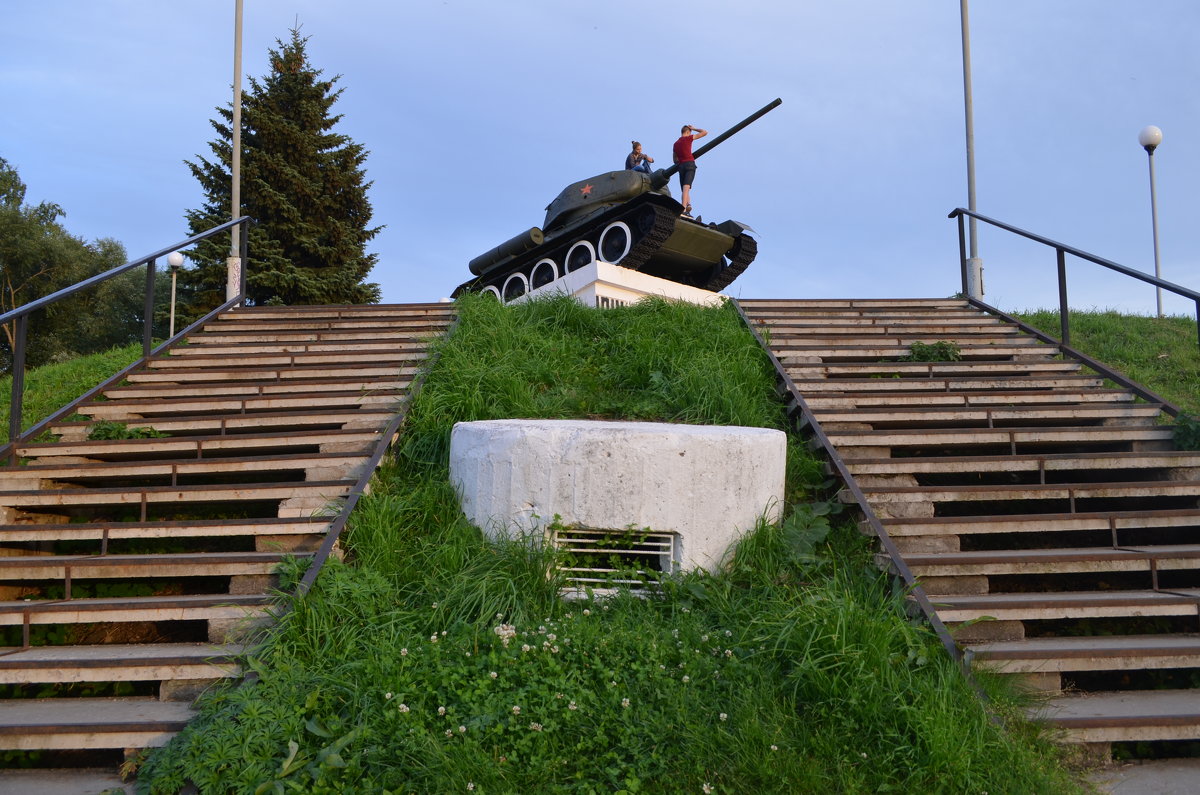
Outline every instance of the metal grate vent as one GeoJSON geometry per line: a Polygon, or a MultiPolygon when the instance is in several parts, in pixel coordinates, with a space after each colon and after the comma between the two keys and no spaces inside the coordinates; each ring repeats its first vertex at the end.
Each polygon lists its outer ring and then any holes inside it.
{"type": "Polygon", "coordinates": [[[678,533],[644,530],[625,530],[572,528],[557,528],[553,541],[561,553],[558,569],[565,573],[569,589],[579,592],[586,588],[609,590],[621,587],[644,589],[653,586],[660,574],[678,571],[679,551],[678,533]]]}

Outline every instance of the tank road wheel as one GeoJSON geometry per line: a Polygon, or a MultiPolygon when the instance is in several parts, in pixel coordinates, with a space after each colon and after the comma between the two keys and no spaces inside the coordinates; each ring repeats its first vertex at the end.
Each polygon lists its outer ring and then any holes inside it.
{"type": "Polygon", "coordinates": [[[629,226],[622,221],[617,221],[608,225],[601,234],[599,240],[598,251],[600,260],[609,263],[616,264],[620,262],[629,251],[632,245],[632,236],[629,226]]]}
{"type": "Polygon", "coordinates": [[[581,240],[572,244],[564,260],[564,268],[567,273],[572,272],[591,264],[596,261],[596,253],[595,249],[591,243],[585,240],[581,240]]]}
{"type": "Polygon", "coordinates": [[[501,301],[501,295],[499,290],[494,286],[486,286],[481,292],[482,294],[494,296],[497,301],[501,301]]]}
{"type": "Polygon", "coordinates": [[[556,280],[559,275],[557,266],[553,259],[543,258],[536,263],[532,270],[530,280],[530,287],[535,290],[556,280]]]}
{"type": "Polygon", "coordinates": [[[520,273],[514,273],[508,277],[504,284],[502,292],[504,302],[510,302],[529,292],[529,285],[528,281],[524,275],[520,273]]]}

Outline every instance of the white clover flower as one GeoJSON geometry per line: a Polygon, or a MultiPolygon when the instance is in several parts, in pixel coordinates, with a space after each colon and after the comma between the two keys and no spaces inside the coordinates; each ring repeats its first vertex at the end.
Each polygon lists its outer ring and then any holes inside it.
{"type": "Polygon", "coordinates": [[[452,737],[454,733],[450,730],[445,730],[445,736],[448,737],[452,737]]]}
{"type": "Polygon", "coordinates": [[[475,789],[475,784],[472,782],[468,782],[467,786],[467,790],[470,791],[474,791],[475,789]]]}
{"type": "Polygon", "coordinates": [[[732,657],[733,653],[731,649],[725,649],[724,654],[727,658],[732,657]]]}
{"type": "Polygon", "coordinates": [[[590,616],[591,614],[591,610],[586,608],[582,611],[584,616],[590,616]]]}
{"type": "Polygon", "coordinates": [[[712,787],[710,783],[706,782],[702,785],[702,791],[705,795],[709,795],[714,792],[714,788],[712,787]]]}
{"type": "Polygon", "coordinates": [[[406,704],[401,703],[398,708],[399,712],[403,713],[407,713],[411,710],[406,704]]]}
{"type": "Polygon", "coordinates": [[[514,626],[502,623],[493,629],[494,633],[501,639],[504,646],[507,647],[510,641],[516,634],[516,630],[514,626]]]}
{"type": "Polygon", "coordinates": [[[701,642],[707,642],[709,639],[709,635],[705,634],[701,636],[701,642]]]}
{"type": "Polygon", "coordinates": [[[431,605],[432,609],[437,609],[439,603],[435,602],[431,605]]]}
{"type": "Polygon", "coordinates": [[[445,706],[439,706],[437,710],[439,716],[443,716],[445,715],[447,710],[445,706]]]}
{"type": "Polygon", "coordinates": [[[623,698],[621,702],[622,709],[623,708],[628,708],[630,705],[630,700],[627,698],[623,698]]]}
{"type": "Polygon", "coordinates": [[[447,635],[447,631],[443,630],[440,634],[443,638],[444,637],[447,635]]]}
{"type": "Polygon", "coordinates": [[[435,632],[434,634],[430,636],[430,642],[433,643],[437,643],[438,641],[438,636],[435,632]]]}
{"type": "Polygon", "coordinates": [[[557,699],[561,699],[565,696],[561,693],[556,693],[555,698],[557,699]]]}
{"type": "Polygon", "coordinates": [[[536,722],[532,722],[529,724],[529,728],[534,731],[538,731],[539,732],[543,730],[542,724],[536,722]]]}
{"type": "Polygon", "coordinates": [[[546,634],[547,630],[546,626],[542,625],[543,626],[539,626],[538,631],[539,634],[546,634]]]}
{"type": "Polygon", "coordinates": [[[725,630],[724,634],[726,638],[727,637],[731,637],[733,633],[729,630],[725,630]]]}
{"type": "Polygon", "coordinates": [[[726,721],[728,717],[726,713],[723,712],[719,714],[719,719],[722,721],[726,721]]]}
{"type": "Polygon", "coordinates": [[[571,700],[568,705],[568,709],[573,711],[577,709],[577,705],[575,701],[571,700]]]}
{"type": "Polygon", "coordinates": [[[518,706],[514,705],[512,708],[512,712],[515,716],[516,715],[520,714],[521,708],[518,706]]]}
{"type": "Polygon", "coordinates": [[[682,678],[681,680],[683,683],[687,683],[691,680],[689,676],[685,674],[682,678]]]}
{"type": "Polygon", "coordinates": [[[525,653],[531,651],[532,647],[527,644],[523,644],[521,648],[522,652],[525,653]]]}
{"type": "Polygon", "coordinates": [[[555,654],[559,653],[560,649],[559,646],[555,645],[550,648],[551,654],[555,654]]]}
{"type": "Polygon", "coordinates": [[[389,692],[388,692],[386,693],[385,694],[385,700],[391,700],[393,697],[393,693],[389,692]]]}
{"type": "Polygon", "coordinates": [[[407,656],[408,654],[408,649],[403,647],[400,651],[400,655],[403,656],[407,656]]]}
{"type": "Polygon", "coordinates": [[[866,759],[868,755],[867,754],[866,752],[860,752],[860,754],[861,758],[866,759]]]}
{"type": "Polygon", "coordinates": [[[769,749],[774,752],[775,752],[779,750],[777,745],[772,744],[769,749]]]}
{"type": "Polygon", "coordinates": [[[490,671],[489,675],[491,679],[495,679],[498,677],[498,673],[494,671],[490,671]]]}
{"type": "Polygon", "coordinates": [[[467,730],[465,726],[466,725],[461,725],[457,728],[460,734],[464,734],[467,730]]]}

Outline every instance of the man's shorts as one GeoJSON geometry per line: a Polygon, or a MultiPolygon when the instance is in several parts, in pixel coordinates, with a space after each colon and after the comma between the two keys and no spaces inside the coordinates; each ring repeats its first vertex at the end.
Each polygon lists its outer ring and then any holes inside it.
{"type": "Polygon", "coordinates": [[[696,165],[694,161],[686,161],[678,164],[678,173],[681,187],[693,185],[693,182],[696,171],[696,165]]]}

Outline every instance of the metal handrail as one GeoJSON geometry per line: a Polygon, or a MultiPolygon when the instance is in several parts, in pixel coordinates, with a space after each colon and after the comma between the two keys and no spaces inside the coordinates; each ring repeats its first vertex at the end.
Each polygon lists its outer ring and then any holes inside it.
{"type": "Polygon", "coordinates": [[[18,444],[38,434],[52,422],[64,416],[82,402],[116,382],[151,357],[159,353],[220,312],[239,304],[244,300],[246,291],[246,274],[249,216],[242,216],[150,254],[62,289],[0,315],[0,325],[15,321],[16,327],[13,349],[8,441],[0,450],[0,460],[11,459],[18,444]],[[144,356],[106,381],[26,430],[22,430],[22,413],[25,382],[25,353],[29,317],[32,313],[143,265],[147,266],[142,347],[144,356]],[[152,332],[156,263],[159,258],[235,228],[240,227],[239,256],[242,262],[238,295],[152,350],[152,332]]]}
{"type": "Polygon", "coordinates": [[[952,211],[947,217],[957,219],[958,226],[960,262],[963,295],[968,297],[968,264],[964,216],[976,219],[1055,249],[1057,262],[1060,323],[1063,345],[1069,345],[1070,339],[1066,276],[1066,253],[1192,300],[1195,304],[1198,333],[1198,344],[1200,344],[1200,292],[1162,279],[1092,254],[1079,249],[960,207],[952,211]]]}

